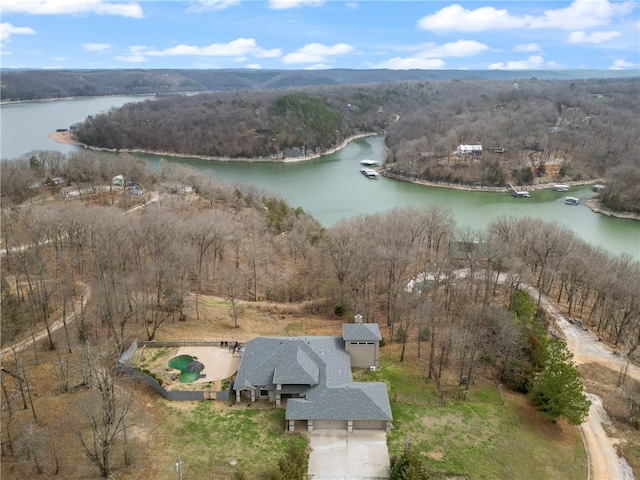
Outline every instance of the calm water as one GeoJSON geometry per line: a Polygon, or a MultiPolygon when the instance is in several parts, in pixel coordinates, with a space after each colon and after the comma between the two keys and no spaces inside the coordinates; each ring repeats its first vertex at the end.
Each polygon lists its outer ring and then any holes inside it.
{"type": "MultiPolygon", "coordinates": [[[[589,187],[572,188],[569,193],[554,192],[550,190],[533,192],[530,199],[517,199],[506,193],[469,192],[420,186],[385,178],[370,180],[359,173],[359,161],[366,158],[382,161],[384,157],[383,137],[368,137],[353,141],[340,152],[309,161],[281,164],[263,163],[217,162],[188,158],[166,158],[170,162],[179,162],[235,183],[253,184],[266,190],[277,193],[293,206],[302,208],[316,217],[322,224],[329,226],[344,218],[406,206],[421,206],[439,203],[451,207],[458,225],[483,230],[491,220],[501,215],[528,216],[564,224],[586,241],[603,247],[616,254],[625,252],[640,260],[640,222],[613,218],[593,213],[581,203],[593,195],[589,187]],[[581,204],[577,206],[564,205],[566,194],[580,198],[581,204]]],[[[87,115],[98,113],[131,101],[138,101],[142,97],[110,97],[3,105],[1,109],[1,158],[15,158],[31,150],[52,149],[69,152],[79,147],[58,144],[45,136],[58,128],[66,128],[73,123],[84,120],[87,115]]],[[[147,160],[152,168],[157,168],[160,157],[152,155],[138,155],[147,160]]]]}

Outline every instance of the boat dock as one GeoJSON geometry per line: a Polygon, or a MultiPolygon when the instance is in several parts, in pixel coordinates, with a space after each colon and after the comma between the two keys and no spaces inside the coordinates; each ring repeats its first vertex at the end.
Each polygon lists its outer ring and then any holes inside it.
{"type": "Polygon", "coordinates": [[[509,183],[508,185],[510,186],[514,193],[512,195],[518,198],[525,198],[530,197],[530,192],[521,190],[522,191],[517,190],[513,185],[509,183]]]}
{"type": "Polygon", "coordinates": [[[380,166],[378,162],[374,160],[366,159],[360,161],[360,164],[366,167],[373,167],[380,166]]]}
{"type": "Polygon", "coordinates": [[[372,179],[376,179],[380,177],[381,176],[376,170],[367,168],[364,168],[359,171],[366,177],[372,179]]]}

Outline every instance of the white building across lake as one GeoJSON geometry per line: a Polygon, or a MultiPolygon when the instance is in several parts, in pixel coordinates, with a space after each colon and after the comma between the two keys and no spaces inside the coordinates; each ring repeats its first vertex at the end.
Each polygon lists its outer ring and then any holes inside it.
{"type": "Polygon", "coordinates": [[[471,155],[476,156],[483,156],[483,150],[482,145],[477,144],[471,145],[466,144],[462,144],[457,147],[457,156],[467,156],[471,155]]]}

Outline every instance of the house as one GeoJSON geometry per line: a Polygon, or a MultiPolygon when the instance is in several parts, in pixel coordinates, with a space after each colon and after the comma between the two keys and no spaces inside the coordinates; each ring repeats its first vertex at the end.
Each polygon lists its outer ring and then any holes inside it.
{"type": "Polygon", "coordinates": [[[247,342],[240,366],[233,387],[237,401],[248,400],[252,402],[263,400],[275,402],[276,406],[286,405],[285,417],[288,430],[305,429],[310,432],[315,429],[336,428],[350,432],[354,430],[371,429],[390,431],[392,416],[386,385],[382,382],[352,382],[351,368],[377,366],[379,346],[381,339],[378,324],[343,324],[343,337],[333,336],[286,337],[259,337],[247,342]]]}
{"type": "Polygon", "coordinates": [[[112,185],[117,186],[124,186],[124,176],[122,175],[118,175],[112,178],[112,185]]]}
{"type": "Polygon", "coordinates": [[[451,241],[449,245],[451,257],[458,260],[477,259],[487,260],[488,256],[488,244],[485,242],[481,242],[477,240],[472,241],[451,241]]]}
{"type": "Polygon", "coordinates": [[[462,144],[457,147],[457,156],[483,156],[483,150],[482,146],[477,144],[471,145],[462,144]]]}

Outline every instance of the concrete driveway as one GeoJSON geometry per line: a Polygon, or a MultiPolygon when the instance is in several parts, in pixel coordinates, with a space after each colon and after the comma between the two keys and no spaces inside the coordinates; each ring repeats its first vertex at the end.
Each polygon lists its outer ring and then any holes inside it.
{"type": "Polygon", "coordinates": [[[389,457],[386,440],[386,435],[385,431],[369,430],[357,430],[351,433],[338,429],[320,429],[309,434],[311,449],[312,449],[309,460],[309,478],[315,480],[362,480],[387,479],[389,472],[389,457]]]}

